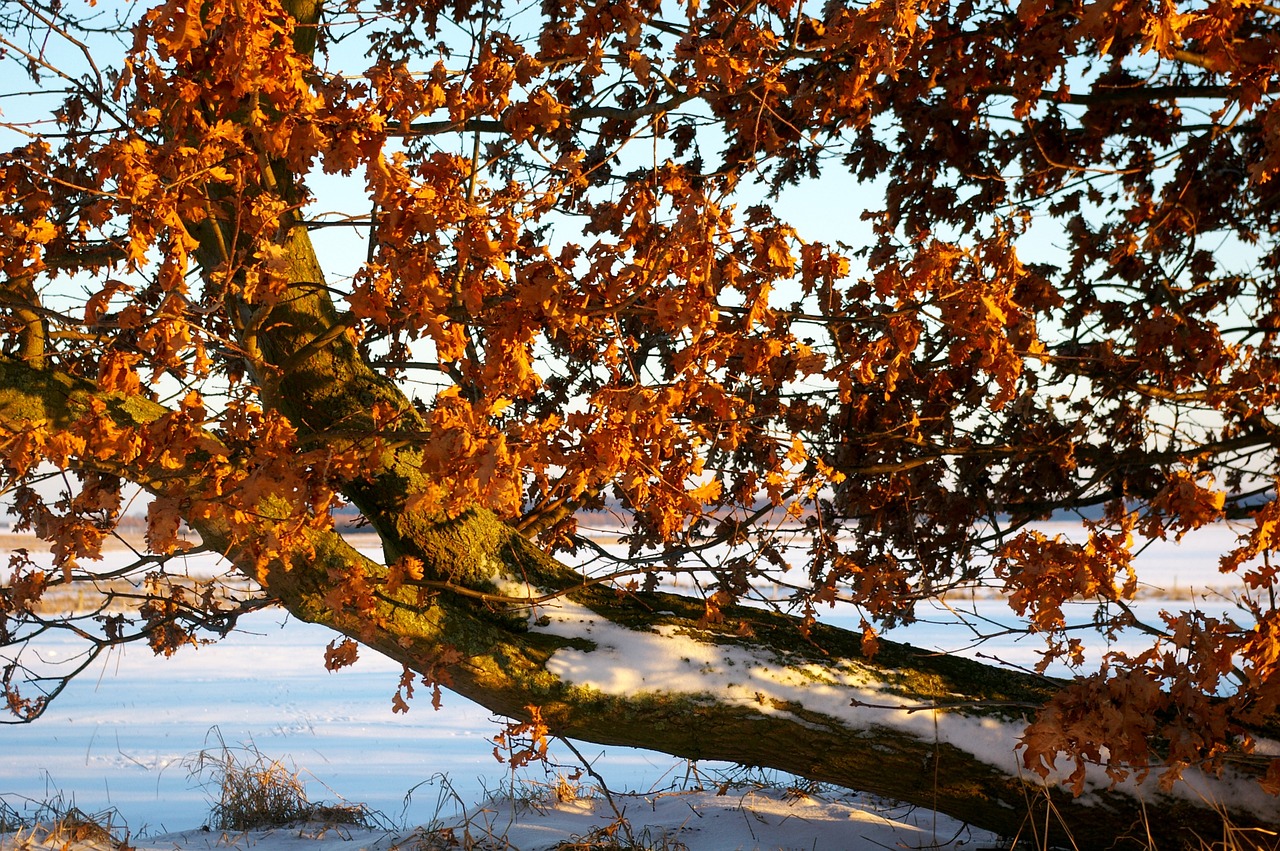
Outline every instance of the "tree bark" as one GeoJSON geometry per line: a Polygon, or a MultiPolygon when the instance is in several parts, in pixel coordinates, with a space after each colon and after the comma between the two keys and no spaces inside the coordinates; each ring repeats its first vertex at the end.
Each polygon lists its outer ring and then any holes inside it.
{"type": "MultiPolygon", "coordinates": [[[[536,708],[551,733],[606,744],[651,748],[677,756],[769,767],[931,808],[1006,836],[1033,836],[1033,824],[1082,847],[1140,847],[1148,832],[1168,849],[1221,830],[1221,815],[1209,806],[1147,791],[1144,799],[1099,787],[1084,799],[1020,779],[1014,750],[1020,726],[1055,692],[1059,682],[883,640],[873,659],[862,654],[861,635],[819,624],[805,637],[794,618],[746,607],[727,607],[722,623],[707,624],[703,601],[665,593],[623,593],[588,583],[483,509],[450,520],[413,526],[413,538],[391,523],[392,549],[415,552],[427,562],[430,577],[392,589],[386,567],[361,555],[333,531],[307,530],[304,544],[261,571],[224,525],[196,517],[192,523],[206,541],[251,575],[256,575],[294,616],[329,627],[500,714],[527,720],[536,708]],[[361,574],[376,592],[373,612],[332,603],[351,576],[361,574]],[[613,672],[612,684],[595,682],[583,670],[598,668],[597,659],[613,672]],[[561,596],[533,602],[545,590],[561,596]]],[[[38,423],[71,430],[88,418],[105,416],[121,427],[143,427],[170,413],[158,404],[101,392],[85,381],[0,358],[0,434],[13,434],[38,423]]],[[[193,491],[200,471],[124,466],[107,458],[82,458],[79,465],[128,476],[159,495],[193,491]]],[[[377,480],[360,484],[365,506],[394,501],[377,480]]],[[[1258,823],[1260,816],[1226,799],[1222,807],[1241,824],[1258,823]]]]}

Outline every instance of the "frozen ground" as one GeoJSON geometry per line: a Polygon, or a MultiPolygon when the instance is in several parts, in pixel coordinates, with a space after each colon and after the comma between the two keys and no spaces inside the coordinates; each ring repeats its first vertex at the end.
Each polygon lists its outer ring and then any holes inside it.
{"type": "MultiPolygon", "coordinates": [[[[249,633],[166,660],[153,658],[143,648],[130,648],[69,688],[47,715],[32,725],[0,729],[0,795],[20,813],[57,794],[87,813],[114,808],[133,835],[129,843],[140,849],[206,848],[224,841],[219,834],[188,830],[207,823],[210,798],[189,770],[195,753],[249,742],[267,757],[288,757],[307,780],[310,798],[365,803],[401,827],[433,825],[504,836],[513,849],[541,849],[616,821],[614,812],[601,797],[535,807],[486,794],[514,789],[519,799],[545,797],[556,776],[529,768],[513,779],[494,758],[490,739],[501,727],[485,710],[450,694],[438,713],[423,699],[406,715],[393,715],[389,707],[399,669],[371,654],[349,669],[326,674],[321,663],[326,631],[269,612],[254,618],[249,633]]],[[[744,785],[715,795],[714,766],[691,767],[659,753],[580,747],[613,791],[615,803],[637,836],[677,835],[690,849],[936,847],[973,848],[990,837],[933,814],[832,791],[813,797],[784,797],[785,781],[773,790],[744,785]],[[711,791],[692,792],[700,777],[711,791]]],[[[384,834],[332,829],[306,847],[327,851],[327,843],[393,850],[384,834]]],[[[233,837],[234,842],[267,851],[293,849],[301,841],[296,830],[233,837]]],[[[553,747],[552,753],[566,775],[577,767],[570,751],[553,747]]]]}
{"type": "Polygon", "coordinates": [[[970,830],[946,817],[877,810],[863,803],[790,796],[781,791],[766,789],[733,789],[724,794],[708,791],[615,797],[613,806],[599,797],[539,807],[495,801],[471,808],[466,815],[405,830],[370,829],[318,823],[236,833],[194,830],[136,837],[116,827],[111,838],[21,832],[0,837],[0,847],[8,851],[124,851],[119,842],[125,839],[129,851],[208,851],[233,848],[260,851],[430,851],[465,848],[483,851],[549,851],[560,848],[605,848],[585,843],[610,836],[636,844],[615,846],[672,851],[739,851],[746,849],[788,851],[890,849],[993,849],[1001,847],[989,835],[970,830]]]}
{"type": "MultiPolygon", "coordinates": [[[[310,798],[363,802],[405,829],[427,824],[485,826],[524,851],[545,848],[614,821],[616,815],[600,797],[533,809],[488,800],[488,793],[511,786],[513,778],[494,757],[491,739],[501,724],[475,705],[447,693],[441,712],[421,697],[406,716],[390,711],[399,668],[367,652],[353,667],[329,674],[322,666],[323,649],[332,636],[327,631],[269,611],[245,620],[242,632],[216,644],[160,660],[139,646],[116,652],[72,684],[42,719],[31,725],[0,727],[0,797],[17,811],[56,795],[90,813],[114,807],[139,849],[201,849],[225,840],[214,832],[175,833],[207,823],[209,794],[190,773],[191,758],[202,750],[250,743],[268,757],[287,757],[304,773],[310,798]]],[[[691,768],[662,754],[583,745],[582,751],[616,794],[615,802],[635,834],[675,833],[693,851],[720,849],[928,847],[982,848],[992,837],[966,831],[948,819],[855,796],[783,797],[781,792],[740,786],[719,797],[712,791],[692,792],[691,768]]],[[[1223,529],[1197,542],[1197,548],[1157,547],[1143,555],[1144,580],[1165,589],[1218,585],[1215,548],[1225,549],[1232,533],[1223,529]]],[[[306,847],[326,851],[325,844],[420,851],[409,837],[329,831],[306,847]]],[[[968,646],[969,631],[926,623],[890,637],[948,650],[968,646]]],[[[264,851],[289,851],[300,841],[297,830],[237,838],[264,851]]],[[[998,620],[1012,620],[1001,600],[974,602],[977,612],[998,620]]],[[[534,789],[555,779],[539,770],[515,778],[517,789],[534,789]]],[[[1036,647],[1029,643],[1004,654],[1011,662],[1032,661],[1036,647]]],[[[552,749],[564,772],[572,772],[577,764],[565,747],[552,749]]],[[[75,648],[54,642],[40,651],[52,657],[75,648]]],[[[1161,604],[1155,599],[1143,606],[1152,616],[1161,604]]],[[[697,766],[703,777],[716,767],[697,766]]]]}

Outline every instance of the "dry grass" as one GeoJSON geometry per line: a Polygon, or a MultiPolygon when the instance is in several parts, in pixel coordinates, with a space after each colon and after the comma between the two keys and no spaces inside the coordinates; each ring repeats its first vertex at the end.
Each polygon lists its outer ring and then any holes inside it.
{"type": "Polygon", "coordinates": [[[652,828],[646,828],[638,834],[632,835],[630,831],[619,829],[619,822],[591,832],[583,837],[575,837],[556,845],[554,851],[690,851],[689,846],[665,831],[652,828]]]}
{"type": "MultiPolygon", "coordinates": [[[[1212,839],[1190,834],[1174,848],[1156,842],[1149,827],[1150,822],[1144,808],[1143,820],[1137,826],[1137,836],[1125,837],[1124,844],[1115,846],[1136,851],[1280,851],[1280,832],[1263,828],[1244,828],[1234,824],[1229,813],[1221,807],[1214,807],[1221,820],[1221,836],[1212,839]]],[[[1022,834],[1012,839],[1003,839],[991,845],[979,846],[975,851],[1093,851],[1090,847],[1077,843],[1049,797],[1037,798],[1037,808],[1043,807],[1040,817],[1045,822],[1037,826],[1031,817],[1027,817],[1022,834]],[[1051,842],[1047,837],[1052,823],[1065,838],[1051,842]]]]}
{"type": "MultiPolygon", "coordinates": [[[[561,804],[605,796],[616,817],[584,833],[558,842],[553,851],[691,851],[690,846],[663,827],[647,827],[637,833],[606,791],[580,782],[582,773],[549,773],[546,782],[511,777],[479,807],[468,806],[442,774],[420,785],[440,787],[435,816],[429,823],[401,835],[386,847],[392,851],[515,851],[506,835],[521,814],[544,812],[561,804]],[[441,818],[450,809],[461,816],[441,818]]],[[[252,744],[229,748],[214,731],[216,743],[186,760],[191,773],[210,793],[213,801],[208,828],[236,832],[307,825],[325,830],[348,827],[393,832],[388,820],[361,804],[310,802],[300,771],[290,763],[265,756],[252,744]]],[[[8,851],[134,851],[116,810],[88,815],[59,794],[43,803],[22,799],[22,811],[0,797],[0,847],[8,851]]],[[[725,793],[729,787],[771,788],[783,792],[786,799],[820,795],[824,788],[782,775],[746,769],[701,776],[691,763],[681,786],[725,793]]],[[[1224,811],[1220,836],[1186,838],[1193,851],[1280,851],[1280,832],[1234,826],[1224,811]]],[[[1067,839],[1066,847],[1046,841],[1044,832],[1026,831],[1030,834],[977,847],[982,851],[1090,851],[1067,839]]],[[[1148,842],[1144,851],[1170,851],[1148,842]]]]}
{"type": "Polygon", "coordinates": [[[115,851],[133,851],[117,811],[113,809],[91,814],[83,811],[59,794],[44,802],[28,802],[29,806],[21,813],[7,801],[0,801],[0,834],[8,834],[4,844],[15,851],[28,851],[39,848],[53,848],[90,847],[115,851]]]}
{"type": "Polygon", "coordinates": [[[6,834],[14,832],[23,827],[23,818],[10,805],[7,801],[0,800],[0,834],[6,834]]]}
{"type": "MultiPolygon", "coordinates": [[[[559,773],[545,781],[510,777],[497,790],[486,792],[482,805],[470,807],[454,790],[447,777],[439,775],[423,785],[440,786],[435,816],[429,823],[414,830],[390,846],[389,851],[518,851],[507,837],[507,830],[514,825],[518,816],[544,813],[560,804],[598,799],[601,793],[594,787],[580,782],[580,773],[568,774],[559,773]],[[440,815],[451,810],[458,814],[445,821],[440,815]]],[[[615,819],[581,836],[573,836],[554,846],[554,851],[690,851],[689,847],[661,829],[649,827],[634,834],[628,821],[615,810],[615,819]]]]}
{"type": "MultiPolygon", "coordinates": [[[[283,761],[270,759],[251,745],[231,748],[219,741],[217,747],[202,751],[189,760],[189,767],[216,799],[211,810],[210,828],[235,832],[311,824],[329,828],[353,827],[391,832],[391,825],[363,805],[314,803],[308,799],[300,771],[283,761]]],[[[559,774],[546,782],[512,779],[488,797],[488,806],[469,808],[442,774],[422,785],[441,786],[434,819],[387,845],[389,851],[514,851],[505,834],[512,821],[495,817],[494,804],[503,803],[514,813],[540,812],[557,804],[598,797],[598,789],[578,783],[578,777],[559,774]],[[439,819],[449,808],[461,810],[463,818],[439,819]]],[[[116,810],[87,814],[58,795],[44,803],[26,801],[21,812],[6,800],[0,798],[0,845],[8,851],[134,851],[116,810]]],[[[580,836],[572,836],[554,846],[554,851],[692,851],[681,839],[656,826],[635,833],[620,812],[615,819],[580,836]]],[[[1224,816],[1220,837],[1188,837],[1196,851],[1280,851],[1280,835],[1276,831],[1236,827],[1224,816]]],[[[745,786],[783,790],[788,797],[812,794],[815,790],[754,771],[745,786]]],[[[1045,844],[1045,840],[1025,837],[980,847],[984,851],[1059,851],[1061,846],[1045,844]]],[[[693,787],[716,789],[732,779],[694,776],[693,787]]],[[[1089,851],[1068,843],[1068,851],[1089,851]]],[[[1152,845],[1145,851],[1167,851],[1152,845]]]]}
{"type": "MultiPolygon", "coordinates": [[[[387,851],[518,851],[507,837],[508,829],[515,825],[517,814],[532,818],[558,805],[574,801],[596,799],[596,790],[583,786],[574,778],[561,774],[552,783],[515,779],[485,796],[485,805],[468,807],[443,775],[432,779],[443,787],[434,818],[392,844],[387,851]],[[450,809],[456,809],[461,813],[446,820],[439,815],[450,809]]],[[[581,836],[573,836],[553,846],[553,851],[690,851],[689,847],[660,828],[646,828],[639,833],[632,832],[627,820],[620,815],[612,821],[581,836]]]]}
{"type": "Polygon", "coordinates": [[[1222,836],[1213,840],[1201,838],[1199,851],[1280,851],[1280,835],[1275,831],[1256,828],[1240,828],[1224,820],[1222,836]]]}
{"type": "Polygon", "coordinates": [[[187,761],[189,771],[211,794],[213,800],[208,827],[224,831],[243,831],[310,823],[371,829],[388,827],[380,815],[361,804],[311,802],[307,796],[305,783],[298,768],[281,760],[268,758],[251,744],[232,748],[219,740],[218,745],[201,751],[187,761]]]}
{"type": "Polygon", "coordinates": [[[461,797],[446,775],[439,774],[411,788],[406,796],[406,803],[424,787],[438,787],[434,816],[427,824],[417,827],[391,845],[388,851],[510,851],[511,846],[503,837],[495,834],[491,825],[483,824],[480,816],[484,811],[469,815],[468,802],[461,797]],[[440,817],[451,812],[462,813],[461,819],[449,818],[448,823],[440,817]]]}

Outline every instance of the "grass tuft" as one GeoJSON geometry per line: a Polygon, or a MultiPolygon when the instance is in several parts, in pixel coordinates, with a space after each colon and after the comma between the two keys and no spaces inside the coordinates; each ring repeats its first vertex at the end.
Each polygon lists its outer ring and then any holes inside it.
{"type": "Polygon", "coordinates": [[[363,804],[311,802],[307,796],[305,783],[296,767],[281,760],[269,758],[251,744],[232,748],[219,739],[218,746],[201,751],[186,761],[189,771],[211,794],[213,800],[208,827],[224,831],[244,831],[311,823],[369,829],[386,827],[380,816],[363,804]]]}
{"type": "Polygon", "coordinates": [[[619,826],[615,824],[592,832],[583,837],[574,837],[555,846],[553,851],[691,851],[686,844],[665,831],[647,827],[639,833],[632,835],[629,830],[611,829],[619,826]]]}
{"type": "Polygon", "coordinates": [[[27,812],[20,812],[7,801],[0,801],[0,833],[8,836],[4,845],[16,851],[27,851],[38,848],[68,848],[83,846],[120,851],[132,851],[127,832],[119,833],[114,826],[121,823],[117,812],[113,808],[92,814],[85,812],[58,794],[49,800],[37,803],[27,812]]]}
{"type": "Polygon", "coordinates": [[[21,816],[7,801],[0,799],[0,835],[11,833],[15,832],[24,826],[23,820],[21,816]]]}

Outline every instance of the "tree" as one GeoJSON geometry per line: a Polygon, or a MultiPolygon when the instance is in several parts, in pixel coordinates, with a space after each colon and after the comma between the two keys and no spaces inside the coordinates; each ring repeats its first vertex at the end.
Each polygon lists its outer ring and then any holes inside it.
{"type": "MultiPolygon", "coordinates": [[[[235,0],[122,6],[11,0],[0,14],[6,78],[32,81],[8,100],[0,175],[0,464],[17,522],[51,543],[53,574],[15,552],[0,597],[5,697],[17,720],[36,718],[60,688],[29,668],[20,650],[43,629],[74,628],[96,650],[136,639],[167,655],[272,601],[339,632],[325,662],[338,668],[363,644],[406,664],[398,705],[416,684],[459,691],[535,731],[769,766],[921,803],[1012,835],[1025,820],[1030,787],[1083,844],[1133,836],[1144,815],[1125,785],[1148,780],[1147,827],[1172,843],[1220,816],[1178,789],[1189,770],[1280,792],[1280,760],[1258,743],[1279,735],[1276,449],[1280,442],[1279,117],[1273,92],[1280,38],[1276,8],[1258,3],[876,2],[865,4],[587,2],[235,0]],[[879,638],[878,629],[913,620],[921,603],[971,588],[995,588],[1046,646],[1038,672],[938,656],[879,638]],[[1192,609],[1139,623],[1132,558],[1144,539],[1182,537],[1225,517],[1248,524],[1221,569],[1239,579],[1236,617],[1192,609]],[[243,598],[181,583],[165,569],[184,522],[263,591],[243,598]],[[701,649],[704,676],[690,680],[674,653],[640,690],[590,679],[592,659],[626,666],[605,637],[701,649]],[[102,575],[93,562],[121,517],[126,484],[147,493],[147,549],[132,577],[102,575]],[[856,187],[864,217],[824,243],[779,211],[828,199],[834,186],[856,187]],[[576,523],[604,509],[627,518],[626,553],[584,572],[555,558],[591,545],[576,523]],[[1062,606],[1095,600],[1094,629],[1149,633],[1143,652],[1092,651],[1062,606]],[[335,507],[353,504],[384,542],[381,564],[359,555],[332,527],[335,507]],[[63,584],[96,592],[103,607],[87,616],[42,616],[40,596],[63,584]],[[1055,511],[1089,509],[1083,542],[1047,537],[1032,525],[1055,511]],[[836,601],[865,613],[861,633],[838,631],[818,619],[836,601]],[[970,737],[1006,736],[1007,763],[996,765],[970,737]],[[663,592],[663,578],[688,573],[700,581],[694,597],[663,592]],[[361,238],[320,262],[327,237],[345,231],[361,238]],[[736,659],[747,687],[717,674],[736,659]],[[1044,674],[1055,661],[1071,666],[1068,680],[1044,674]]],[[[1241,822],[1278,822],[1241,794],[1221,804],[1241,822]]]]}

